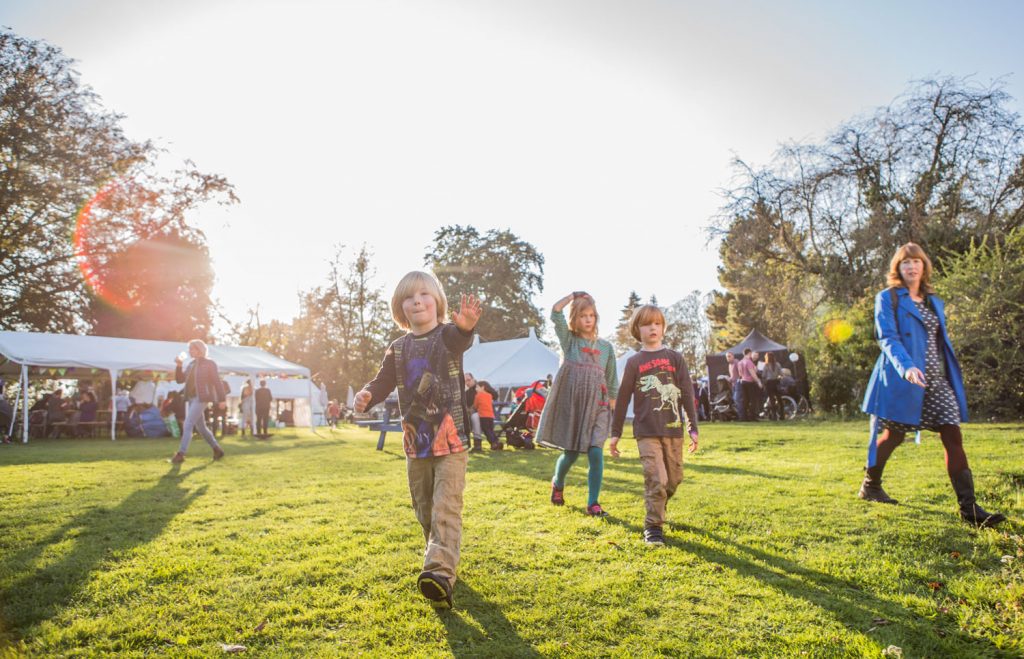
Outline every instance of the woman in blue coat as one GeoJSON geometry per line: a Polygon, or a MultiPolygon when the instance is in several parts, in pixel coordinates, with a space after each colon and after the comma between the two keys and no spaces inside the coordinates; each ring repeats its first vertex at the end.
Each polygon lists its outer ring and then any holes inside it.
{"type": "Polygon", "coordinates": [[[947,471],[958,500],[962,520],[980,527],[993,526],[1007,519],[1001,514],[987,512],[976,503],[973,480],[964,451],[960,424],[968,418],[961,370],[947,333],[943,302],[934,294],[930,284],[932,265],[924,250],[914,243],[907,243],[898,249],[890,264],[888,279],[889,288],[878,293],[875,300],[875,328],[881,350],[869,382],[862,409],[872,415],[872,430],[865,477],[858,496],[869,501],[897,504],[882,488],[882,474],[889,456],[904,441],[906,433],[926,429],[938,433],[944,446],[947,471]]]}

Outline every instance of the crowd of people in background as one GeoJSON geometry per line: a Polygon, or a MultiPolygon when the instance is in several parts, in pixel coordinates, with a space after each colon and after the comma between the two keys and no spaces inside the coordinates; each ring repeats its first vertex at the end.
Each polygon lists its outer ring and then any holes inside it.
{"type": "MultiPolygon", "coordinates": [[[[721,380],[717,394],[713,393],[711,385],[701,386],[698,392],[698,402],[701,419],[713,419],[712,410],[716,404],[728,407],[738,421],[755,422],[762,419],[781,420],[787,416],[782,400],[783,395],[798,399],[797,382],[793,377],[791,370],[780,365],[774,354],[767,352],[762,356],[756,351],[746,347],[741,355],[729,352],[725,354],[728,365],[728,376],[720,376],[721,380]]],[[[729,419],[730,415],[719,414],[720,418],[729,419]]]]}
{"type": "MultiPolygon", "coordinates": [[[[29,408],[29,427],[31,436],[48,438],[97,436],[109,431],[112,413],[116,412],[116,428],[129,436],[155,436],[142,430],[143,420],[148,417],[162,419],[168,435],[179,438],[186,422],[188,408],[185,391],[171,390],[165,396],[157,394],[156,384],[150,381],[136,382],[131,389],[117,388],[112,397],[105,386],[94,387],[91,381],[79,381],[77,390],[69,392],[60,386],[39,396],[29,408]]],[[[216,438],[238,432],[265,439],[270,436],[270,429],[279,425],[294,425],[294,412],[290,402],[282,401],[276,417],[272,419],[272,404],[274,400],[265,380],[261,380],[259,389],[254,389],[251,380],[246,380],[239,395],[240,401],[235,410],[208,401],[201,411],[204,424],[216,438]]],[[[20,423],[9,401],[0,394],[0,442],[11,443],[10,431],[14,423],[20,423]]],[[[350,420],[351,412],[338,407],[334,419],[335,423],[346,415],[350,420]]],[[[232,389],[226,380],[218,378],[225,399],[232,389]]]]}

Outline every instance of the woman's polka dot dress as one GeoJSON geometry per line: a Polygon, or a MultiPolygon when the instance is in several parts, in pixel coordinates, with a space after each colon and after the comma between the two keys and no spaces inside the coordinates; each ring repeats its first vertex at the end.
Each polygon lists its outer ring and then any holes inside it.
{"type": "Polygon", "coordinates": [[[882,419],[884,427],[907,432],[922,429],[937,431],[938,427],[944,425],[960,425],[960,419],[958,403],[947,376],[944,357],[940,351],[941,331],[939,319],[926,300],[914,302],[927,331],[928,340],[926,348],[925,381],[926,385],[921,415],[921,423],[917,426],[882,419]]]}

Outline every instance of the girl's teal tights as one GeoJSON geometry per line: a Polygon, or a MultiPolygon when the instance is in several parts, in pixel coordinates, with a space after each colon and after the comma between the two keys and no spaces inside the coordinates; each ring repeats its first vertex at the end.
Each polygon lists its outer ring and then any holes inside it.
{"type": "MultiPolygon", "coordinates": [[[[603,477],[603,446],[593,446],[587,452],[589,462],[588,479],[588,507],[598,502],[603,477]]],[[[566,475],[581,453],[567,450],[558,459],[555,466],[554,485],[560,489],[564,488],[566,475]]]]}

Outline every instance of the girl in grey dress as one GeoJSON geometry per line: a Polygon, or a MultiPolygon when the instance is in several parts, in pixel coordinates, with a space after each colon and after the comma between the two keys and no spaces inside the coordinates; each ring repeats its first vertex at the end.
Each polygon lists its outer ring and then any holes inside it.
{"type": "Polygon", "coordinates": [[[552,485],[551,502],[556,505],[564,505],[563,490],[567,473],[581,454],[587,453],[589,465],[587,514],[598,516],[606,515],[598,501],[603,475],[603,447],[610,430],[611,412],[618,389],[618,382],[614,351],[610,343],[597,335],[597,311],[593,298],[586,293],[578,292],[565,297],[553,306],[551,318],[563,352],[563,362],[556,376],[543,411],[537,434],[538,444],[564,450],[556,463],[552,485]],[[563,309],[571,300],[572,306],[569,323],[565,318],[563,309]]]}

